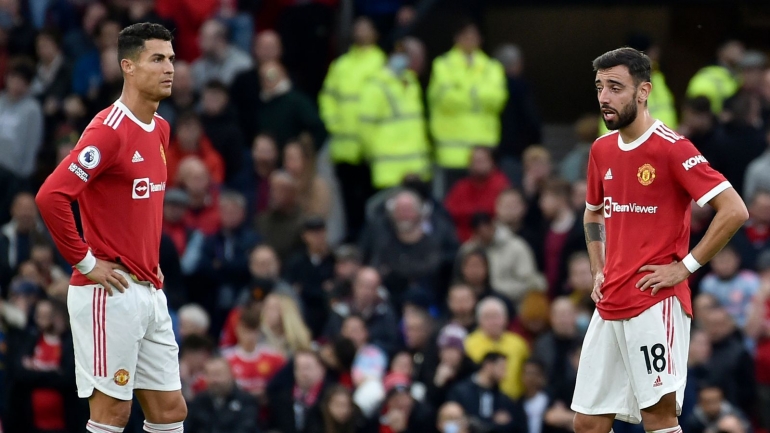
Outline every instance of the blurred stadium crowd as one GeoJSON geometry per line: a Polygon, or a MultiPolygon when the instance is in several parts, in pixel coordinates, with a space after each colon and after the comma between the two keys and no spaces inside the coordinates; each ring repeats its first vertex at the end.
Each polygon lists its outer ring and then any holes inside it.
{"type": "MultiPolygon", "coordinates": [[[[376,433],[551,433],[571,431],[571,402],[582,339],[593,311],[591,275],[582,232],[586,159],[593,139],[601,132],[598,111],[575,121],[576,142],[559,162],[542,143],[542,126],[520,48],[509,44],[484,53],[478,28],[469,21],[453,31],[455,47],[435,59],[427,59],[422,42],[404,32],[418,12],[403,1],[359,2],[350,35],[333,35],[318,22],[331,22],[339,8],[335,0],[265,2],[256,16],[257,2],[229,0],[1,0],[0,5],[0,331],[0,412],[4,432],[80,432],[87,418],[87,406],[75,394],[74,361],[66,304],[70,266],[62,261],[36,211],[33,192],[60,159],[72,150],[91,117],[119,97],[122,84],[116,49],[118,31],[129,24],[151,20],[174,29],[177,56],[173,96],[160,104],[159,113],[172,124],[160,265],[179,340],[183,391],[190,407],[187,432],[376,433]],[[329,65],[332,36],[353,45],[329,65]]],[[[689,378],[681,422],[685,433],[745,433],[770,429],[770,151],[770,71],[766,56],[732,39],[715,48],[715,61],[693,76],[679,113],[658,64],[659,46],[641,33],[626,42],[650,54],[655,66],[649,109],[655,116],[691,139],[713,166],[723,172],[748,203],[752,219],[709,265],[691,277],[696,308],[689,360],[689,378]]],[[[713,210],[692,206],[692,245],[705,233],[713,210]]],[[[638,431],[638,427],[617,424],[616,431],[638,431]]],[[[141,415],[127,430],[140,431],[141,415]]]]}

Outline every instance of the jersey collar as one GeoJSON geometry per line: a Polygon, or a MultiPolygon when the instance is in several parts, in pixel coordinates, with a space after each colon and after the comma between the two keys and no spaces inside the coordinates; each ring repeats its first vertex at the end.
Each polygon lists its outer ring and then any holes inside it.
{"type": "Polygon", "coordinates": [[[123,111],[127,117],[147,132],[152,132],[155,126],[155,122],[154,118],[149,124],[141,122],[128,108],[128,107],[119,100],[117,100],[113,104],[123,111]]]}
{"type": "Polygon", "coordinates": [[[660,120],[655,120],[655,122],[639,137],[635,140],[629,143],[624,143],[620,134],[619,133],[617,138],[618,142],[618,146],[621,150],[626,151],[630,151],[635,149],[640,146],[650,138],[653,133],[662,123],[660,120]]]}

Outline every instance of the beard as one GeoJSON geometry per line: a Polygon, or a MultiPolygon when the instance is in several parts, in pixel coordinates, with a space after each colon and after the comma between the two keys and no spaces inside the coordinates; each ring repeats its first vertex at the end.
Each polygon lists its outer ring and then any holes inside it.
{"type": "Polygon", "coordinates": [[[618,130],[626,127],[632,123],[636,119],[638,112],[637,103],[633,102],[627,106],[619,113],[613,109],[607,106],[603,106],[601,110],[608,109],[615,111],[615,117],[611,120],[607,120],[602,114],[602,120],[609,131],[618,130]]]}

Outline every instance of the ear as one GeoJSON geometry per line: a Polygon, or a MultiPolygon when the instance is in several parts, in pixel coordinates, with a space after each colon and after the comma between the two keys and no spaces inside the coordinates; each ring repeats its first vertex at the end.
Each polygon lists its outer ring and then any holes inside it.
{"type": "Polygon", "coordinates": [[[645,82],[639,85],[638,90],[637,96],[638,102],[644,104],[649,97],[650,93],[652,89],[652,84],[649,82],[645,82]]]}
{"type": "Polygon", "coordinates": [[[124,75],[132,75],[134,74],[135,66],[133,60],[123,58],[120,62],[121,69],[124,75]]]}

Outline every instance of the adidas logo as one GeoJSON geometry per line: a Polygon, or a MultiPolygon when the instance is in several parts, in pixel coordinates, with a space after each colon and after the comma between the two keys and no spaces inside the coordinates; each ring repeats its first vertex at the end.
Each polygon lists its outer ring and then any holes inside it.
{"type": "Polygon", "coordinates": [[[657,378],[654,383],[653,386],[653,387],[657,387],[662,386],[662,382],[660,376],[657,376],[657,378]]]}
{"type": "Polygon", "coordinates": [[[144,161],[143,157],[140,155],[138,151],[135,151],[134,156],[133,154],[132,161],[133,163],[142,162],[144,161]]]}
{"type": "Polygon", "coordinates": [[[608,170],[605,175],[604,179],[607,180],[612,180],[612,174],[611,169],[608,169],[608,170]]]}

